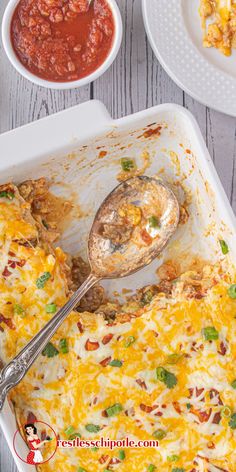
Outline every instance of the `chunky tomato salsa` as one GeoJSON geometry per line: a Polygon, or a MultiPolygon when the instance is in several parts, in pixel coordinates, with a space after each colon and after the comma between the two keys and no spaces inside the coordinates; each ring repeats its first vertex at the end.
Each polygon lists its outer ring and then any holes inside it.
{"type": "Polygon", "coordinates": [[[11,39],[16,54],[23,65],[32,73],[46,80],[61,82],[78,80],[94,72],[106,59],[112,46],[115,28],[113,14],[106,0],[94,0],[90,6],[88,0],[20,0],[14,12],[11,27],[11,39]]]}

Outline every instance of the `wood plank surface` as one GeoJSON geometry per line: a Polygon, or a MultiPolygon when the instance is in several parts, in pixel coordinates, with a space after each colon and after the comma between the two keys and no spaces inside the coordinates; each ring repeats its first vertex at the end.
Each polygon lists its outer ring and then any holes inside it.
{"type": "MultiPolygon", "coordinates": [[[[92,84],[79,89],[67,91],[54,91],[35,86],[20,76],[11,66],[0,43],[0,133],[9,130],[93,98],[103,101],[113,117],[121,117],[160,103],[171,102],[183,105],[193,113],[198,122],[221,180],[235,212],[236,210],[236,142],[235,138],[236,130],[236,119],[211,110],[200,104],[183,92],[169,77],[155,58],[147,39],[144,29],[141,10],[141,0],[117,0],[123,17],[124,32],[122,46],[116,61],[110,69],[102,77],[92,84]]],[[[0,472],[13,472],[17,471],[1,431],[0,432],[0,472]]],[[[0,21],[7,4],[8,0],[0,0],[0,21]]],[[[0,159],[4,159],[4,156],[0,155],[0,159]]]]}

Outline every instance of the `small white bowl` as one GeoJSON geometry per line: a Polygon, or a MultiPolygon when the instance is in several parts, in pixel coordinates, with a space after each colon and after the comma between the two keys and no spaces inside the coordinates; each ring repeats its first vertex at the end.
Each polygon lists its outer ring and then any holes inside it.
{"type": "Polygon", "coordinates": [[[123,28],[121,14],[115,0],[106,0],[111,9],[114,19],[115,29],[113,43],[112,47],[105,61],[92,73],[87,76],[77,80],[68,82],[56,82],[43,79],[30,72],[19,60],[13,48],[11,38],[11,25],[12,17],[16,7],[20,0],[9,0],[9,1],[4,13],[2,23],[2,39],[4,48],[9,60],[15,68],[23,77],[40,86],[53,89],[70,89],[80,87],[88,84],[100,77],[111,65],[117,56],[122,40],[123,28]]]}

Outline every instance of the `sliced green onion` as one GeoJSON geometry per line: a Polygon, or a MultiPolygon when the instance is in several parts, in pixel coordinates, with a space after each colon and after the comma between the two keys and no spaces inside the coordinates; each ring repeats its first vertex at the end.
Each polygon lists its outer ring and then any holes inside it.
{"type": "Polygon", "coordinates": [[[223,240],[219,240],[219,241],[223,255],[224,255],[228,254],[229,250],[227,243],[223,240]]]}
{"type": "Polygon", "coordinates": [[[68,353],[69,351],[69,349],[67,339],[63,338],[65,339],[61,339],[59,343],[59,347],[61,352],[64,354],[68,353]]]}
{"type": "Polygon", "coordinates": [[[47,304],[46,307],[46,312],[49,313],[54,313],[52,314],[56,313],[57,309],[57,305],[54,303],[49,303],[51,304],[47,304]]]}
{"type": "Polygon", "coordinates": [[[69,436],[69,440],[73,440],[77,438],[77,437],[80,438],[81,438],[81,434],[78,432],[76,432],[74,433],[69,436]]]}
{"type": "Polygon", "coordinates": [[[64,433],[65,431],[65,433],[68,437],[75,433],[75,430],[73,426],[69,426],[65,429],[64,433]]]}
{"type": "Polygon", "coordinates": [[[36,285],[38,289],[40,289],[44,288],[45,285],[47,281],[51,278],[51,274],[48,272],[44,272],[36,281],[36,285]]]}
{"type": "Polygon", "coordinates": [[[236,284],[233,284],[229,287],[228,291],[228,295],[231,297],[229,298],[236,299],[236,284]]]}
{"type": "Polygon", "coordinates": [[[235,389],[236,389],[236,378],[231,384],[232,388],[235,389]]]}
{"type": "Polygon", "coordinates": [[[92,452],[96,452],[100,449],[97,447],[92,447],[91,450],[92,452]]]}
{"type": "Polygon", "coordinates": [[[128,348],[129,347],[136,341],[136,338],[134,336],[131,336],[127,337],[127,338],[124,343],[124,347],[128,348]]]}
{"type": "Polygon", "coordinates": [[[158,367],[156,370],[156,375],[158,380],[163,381],[164,381],[166,377],[166,373],[167,371],[162,367],[158,367]]]}
{"type": "Polygon", "coordinates": [[[234,413],[231,417],[229,424],[229,425],[232,429],[236,429],[236,413],[234,413]]]}
{"type": "Polygon", "coordinates": [[[123,365],[122,361],[118,360],[119,359],[116,359],[112,360],[109,364],[110,366],[115,367],[121,367],[123,365]]]}
{"type": "Polygon", "coordinates": [[[25,310],[22,305],[18,304],[15,304],[13,310],[14,310],[14,314],[17,315],[21,316],[22,318],[25,317],[26,313],[25,310]]]}
{"type": "Polygon", "coordinates": [[[222,408],[221,413],[221,415],[225,418],[230,418],[232,414],[232,410],[231,407],[230,407],[226,405],[222,408]]]}
{"type": "Polygon", "coordinates": [[[172,472],[185,472],[185,469],[181,468],[174,468],[173,467],[172,472]]]}
{"type": "Polygon", "coordinates": [[[43,350],[42,353],[43,356],[45,356],[49,358],[51,358],[59,354],[59,352],[54,345],[50,342],[49,342],[43,350]]]}
{"type": "Polygon", "coordinates": [[[181,458],[177,455],[170,455],[172,456],[167,456],[167,461],[170,462],[176,462],[181,458]]]}
{"type": "Polygon", "coordinates": [[[91,424],[87,424],[85,427],[85,428],[88,432],[95,433],[100,431],[100,427],[99,425],[91,424]]]}
{"type": "Polygon", "coordinates": [[[152,464],[150,464],[147,469],[147,472],[155,472],[156,468],[156,466],[152,464]]]}
{"type": "Polygon", "coordinates": [[[176,375],[168,371],[162,367],[158,367],[156,370],[156,373],[157,379],[164,383],[170,389],[171,389],[177,384],[177,380],[176,375]]]}
{"type": "Polygon", "coordinates": [[[10,200],[14,199],[15,195],[13,192],[9,191],[3,191],[1,192],[0,193],[0,198],[8,198],[10,200]]]}
{"type": "Polygon", "coordinates": [[[149,226],[153,228],[158,228],[160,227],[160,223],[157,217],[155,216],[151,216],[148,220],[149,226]]]}
{"type": "Polygon", "coordinates": [[[203,328],[202,333],[205,338],[205,340],[209,341],[212,340],[218,340],[219,338],[219,334],[215,327],[205,327],[207,328],[203,328]]]}
{"type": "Polygon", "coordinates": [[[114,416],[120,413],[123,409],[122,405],[119,403],[114,404],[113,406],[109,407],[105,410],[108,416],[109,417],[114,416]]]}
{"type": "Polygon", "coordinates": [[[123,170],[123,171],[128,172],[132,170],[136,169],[136,165],[134,159],[128,158],[122,158],[121,161],[121,166],[123,170]]]}
{"type": "Polygon", "coordinates": [[[124,450],[120,450],[118,453],[118,458],[123,461],[125,458],[125,451],[124,450]]]}
{"type": "Polygon", "coordinates": [[[160,440],[165,438],[167,434],[163,429],[157,429],[153,434],[153,435],[156,439],[160,440]]]}
{"type": "Polygon", "coordinates": [[[190,409],[191,408],[191,404],[189,403],[186,404],[187,409],[190,409]]]}
{"type": "Polygon", "coordinates": [[[86,469],[85,469],[81,467],[79,467],[77,471],[78,472],[87,472],[86,469]]]}

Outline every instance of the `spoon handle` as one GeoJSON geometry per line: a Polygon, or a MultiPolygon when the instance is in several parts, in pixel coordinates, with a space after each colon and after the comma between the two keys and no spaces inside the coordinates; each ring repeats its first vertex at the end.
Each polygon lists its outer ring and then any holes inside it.
{"type": "Polygon", "coordinates": [[[21,381],[29,369],[53,336],[59,327],[68,315],[78,304],[82,297],[86,294],[89,289],[99,281],[99,279],[91,273],[89,276],[81,286],[72,296],[67,302],[53,317],[31,340],[17,355],[14,359],[9,362],[2,370],[0,374],[0,411],[2,410],[7,393],[21,381]]]}

